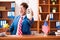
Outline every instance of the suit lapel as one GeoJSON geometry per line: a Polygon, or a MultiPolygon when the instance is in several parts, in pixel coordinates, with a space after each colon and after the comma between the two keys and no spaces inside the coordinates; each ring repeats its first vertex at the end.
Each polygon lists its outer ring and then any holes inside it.
{"type": "Polygon", "coordinates": [[[25,18],[23,19],[22,26],[24,22],[27,17],[26,15],[25,18]]]}
{"type": "Polygon", "coordinates": [[[18,28],[18,24],[20,17],[21,16],[18,16],[16,22],[17,20],[17,26],[18,28]]]}

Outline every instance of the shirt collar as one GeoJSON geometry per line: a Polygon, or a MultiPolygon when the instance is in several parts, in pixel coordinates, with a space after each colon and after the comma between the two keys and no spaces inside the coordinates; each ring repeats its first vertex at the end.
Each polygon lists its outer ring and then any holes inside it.
{"type": "Polygon", "coordinates": [[[26,15],[25,15],[21,17],[23,17],[23,19],[24,19],[26,15]]]}
{"type": "Polygon", "coordinates": [[[24,15],[23,18],[24,19],[26,15],[24,15]]]}

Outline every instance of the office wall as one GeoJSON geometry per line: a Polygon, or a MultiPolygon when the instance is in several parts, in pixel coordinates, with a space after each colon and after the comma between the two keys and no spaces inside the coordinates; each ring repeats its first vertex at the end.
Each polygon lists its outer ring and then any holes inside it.
{"type": "Polygon", "coordinates": [[[38,13],[38,0],[23,0],[25,1],[21,0],[16,0],[16,15],[19,15],[19,7],[22,2],[25,2],[29,4],[29,7],[31,7],[33,11],[34,15],[33,18],[34,16],[34,20],[38,20],[38,15],[37,17],[38,13]]]}

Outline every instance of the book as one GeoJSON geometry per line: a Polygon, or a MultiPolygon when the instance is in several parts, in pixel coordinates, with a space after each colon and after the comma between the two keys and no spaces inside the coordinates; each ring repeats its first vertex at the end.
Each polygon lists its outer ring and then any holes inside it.
{"type": "Polygon", "coordinates": [[[60,22],[58,20],[56,23],[56,28],[59,29],[60,29],[60,22]]]}
{"type": "Polygon", "coordinates": [[[60,32],[60,28],[59,30],[56,31],[59,32],[60,32]]]}
{"type": "Polygon", "coordinates": [[[15,11],[15,2],[11,2],[11,11],[15,11]]]}
{"type": "Polygon", "coordinates": [[[1,26],[3,26],[2,19],[1,21],[1,26]]]}
{"type": "Polygon", "coordinates": [[[0,22],[0,28],[2,28],[1,23],[1,19],[0,22]]]}
{"type": "Polygon", "coordinates": [[[41,6],[39,7],[40,13],[42,13],[42,7],[41,6]]]}
{"type": "Polygon", "coordinates": [[[0,6],[0,10],[2,11],[7,9],[6,8],[5,6],[0,6]]]}
{"type": "Polygon", "coordinates": [[[55,32],[56,35],[60,35],[60,32],[55,32]]]}
{"type": "Polygon", "coordinates": [[[9,11],[7,15],[8,17],[9,18],[14,19],[15,15],[14,17],[14,11],[9,11]]]}
{"type": "Polygon", "coordinates": [[[48,21],[49,17],[49,13],[46,18],[46,21],[48,21]]]}
{"type": "Polygon", "coordinates": [[[53,13],[51,13],[50,16],[50,20],[53,20],[53,13]]]}
{"type": "Polygon", "coordinates": [[[0,35],[0,37],[6,37],[6,32],[1,32],[0,35]]]}
{"type": "Polygon", "coordinates": [[[6,20],[0,20],[0,28],[3,28],[3,25],[7,23],[6,20]]]}

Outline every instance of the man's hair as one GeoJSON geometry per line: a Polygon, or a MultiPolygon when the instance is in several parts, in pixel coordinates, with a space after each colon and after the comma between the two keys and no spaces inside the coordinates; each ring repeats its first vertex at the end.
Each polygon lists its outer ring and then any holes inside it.
{"type": "Polygon", "coordinates": [[[24,2],[20,4],[22,5],[22,6],[27,9],[28,8],[28,4],[24,2]]]}

